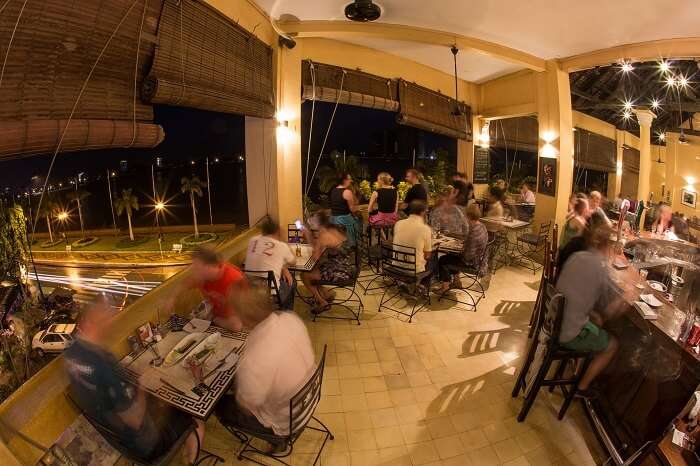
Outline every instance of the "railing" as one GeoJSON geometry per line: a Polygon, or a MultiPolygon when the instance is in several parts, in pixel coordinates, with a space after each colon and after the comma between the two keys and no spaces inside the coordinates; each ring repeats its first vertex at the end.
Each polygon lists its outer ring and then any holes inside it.
{"type": "MultiPolygon", "coordinates": [[[[18,430],[46,447],[52,445],[62,432],[74,421],[78,414],[68,403],[64,394],[68,384],[63,367],[63,359],[60,355],[52,361],[26,382],[0,406],[0,418],[6,424],[18,430]]],[[[157,287],[120,313],[115,319],[107,344],[108,348],[118,356],[127,355],[128,349],[126,339],[137,327],[147,321],[155,321],[158,308],[163,300],[177,284],[187,277],[189,269],[179,273],[157,287]]],[[[0,464],[35,464],[43,452],[25,442],[17,436],[3,431],[0,440],[0,464]]],[[[258,231],[254,230],[247,230],[222,244],[218,249],[222,256],[234,263],[241,263],[245,254],[248,241],[258,231]]],[[[183,294],[177,302],[177,312],[185,314],[202,299],[200,294],[196,289],[183,294]]]]}

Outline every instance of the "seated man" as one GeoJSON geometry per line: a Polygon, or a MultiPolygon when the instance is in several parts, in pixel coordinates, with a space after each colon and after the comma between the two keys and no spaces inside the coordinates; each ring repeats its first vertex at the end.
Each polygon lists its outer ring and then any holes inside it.
{"type": "Polygon", "coordinates": [[[439,277],[441,283],[441,287],[437,292],[446,292],[450,286],[450,275],[456,269],[470,268],[482,272],[486,271],[479,269],[487,264],[479,263],[483,256],[488,242],[488,232],[485,226],[480,221],[480,210],[477,205],[473,204],[467,208],[466,214],[468,222],[468,233],[465,238],[462,255],[448,254],[441,257],[438,262],[439,277]]]}
{"type": "Polygon", "coordinates": [[[399,221],[395,224],[394,231],[393,243],[400,246],[414,248],[415,250],[416,272],[421,273],[432,270],[435,264],[427,262],[431,259],[433,250],[432,237],[432,230],[425,222],[426,204],[421,201],[412,201],[408,208],[409,216],[405,219],[399,221]]]}
{"type": "Polygon", "coordinates": [[[199,247],[192,254],[192,262],[189,276],[182,281],[163,304],[163,311],[171,312],[178,297],[184,290],[194,288],[200,289],[205,298],[211,303],[213,311],[213,322],[217,325],[233,331],[240,331],[243,326],[235,310],[226,298],[229,293],[247,285],[244,274],[236,267],[229,263],[222,260],[214,250],[207,248],[199,247]]]}
{"type": "Polygon", "coordinates": [[[280,230],[278,225],[272,219],[267,218],[261,225],[262,234],[254,237],[249,241],[245,262],[245,270],[259,271],[258,275],[266,279],[265,271],[273,271],[278,288],[279,296],[282,309],[292,310],[294,306],[294,295],[296,288],[296,282],[287,268],[287,264],[295,263],[295,257],[288,244],[278,240],[280,230]]]}
{"type": "MultiPolygon", "coordinates": [[[[246,341],[246,349],[240,360],[235,379],[235,395],[225,395],[217,405],[216,412],[224,424],[258,432],[283,436],[289,434],[290,400],[310,378],[315,369],[315,358],[313,348],[305,325],[295,313],[273,311],[265,291],[257,288],[250,288],[230,296],[245,326],[251,330],[246,341]]],[[[272,445],[278,450],[285,445],[272,445]]]]}
{"type": "MultiPolygon", "coordinates": [[[[75,341],[64,353],[66,370],[70,384],[71,396],[86,415],[114,433],[121,443],[129,448],[131,455],[146,461],[154,460],[165,454],[185,431],[193,426],[195,420],[181,412],[163,405],[146,393],[123,378],[119,365],[115,358],[102,347],[104,336],[108,334],[113,313],[104,301],[98,301],[81,314],[78,324],[79,333],[75,341]]],[[[197,457],[198,442],[194,432],[186,439],[186,454],[188,464],[193,464],[197,457]]],[[[196,428],[200,441],[203,441],[204,423],[196,420],[196,428]]]]}
{"type": "Polygon", "coordinates": [[[617,350],[619,342],[602,328],[604,317],[612,318],[622,310],[623,301],[615,289],[606,265],[610,243],[611,229],[601,221],[602,225],[588,232],[587,250],[574,253],[564,264],[556,283],[556,289],[566,297],[566,301],[559,339],[564,348],[575,350],[592,351],[597,353],[579,384],[578,395],[584,397],[595,397],[595,392],[590,389],[591,382],[609,365],[617,350]]]}

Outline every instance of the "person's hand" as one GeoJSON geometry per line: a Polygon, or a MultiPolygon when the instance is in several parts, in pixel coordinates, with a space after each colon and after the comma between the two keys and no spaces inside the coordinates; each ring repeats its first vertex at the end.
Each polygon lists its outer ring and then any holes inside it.
{"type": "Polygon", "coordinates": [[[288,269],[284,268],[283,270],[282,268],[282,273],[281,278],[290,286],[291,286],[293,282],[293,278],[291,274],[288,269]]]}

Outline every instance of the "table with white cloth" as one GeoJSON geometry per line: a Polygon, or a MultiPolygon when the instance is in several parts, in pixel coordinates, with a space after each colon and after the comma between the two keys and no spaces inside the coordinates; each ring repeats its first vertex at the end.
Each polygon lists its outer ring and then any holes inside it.
{"type": "MultiPolygon", "coordinates": [[[[217,402],[232,384],[239,360],[245,348],[246,332],[234,332],[210,324],[202,333],[200,341],[208,336],[217,332],[221,335],[213,353],[208,357],[202,371],[204,375],[210,374],[203,381],[208,388],[198,394],[193,391],[197,384],[185,364],[186,356],[173,365],[168,367],[164,364],[159,367],[152,366],[150,362],[157,357],[150,347],[128,355],[120,361],[125,374],[130,381],[141,386],[145,391],[175,408],[200,419],[206,419],[212,412],[217,402]],[[220,367],[216,368],[222,360],[226,360],[220,367]]],[[[184,329],[189,320],[175,315],[168,323],[169,331],[164,335],[162,340],[154,344],[155,351],[163,358],[184,338],[191,334],[184,329]]],[[[192,350],[198,345],[194,343],[192,350]]]]}
{"type": "Polygon", "coordinates": [[[295,257],[295,262],[287,266],[288,270],[295,272],[307,272],[313,269],[318,261],[318,259],[313,258],[313,246],[308,244],[290,243],[289,245],[295,257]]]}

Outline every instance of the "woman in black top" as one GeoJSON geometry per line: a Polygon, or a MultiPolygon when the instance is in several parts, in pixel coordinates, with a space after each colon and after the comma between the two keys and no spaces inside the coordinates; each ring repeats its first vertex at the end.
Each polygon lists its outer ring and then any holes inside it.
{"type": "Polygon", "coordinates": [[[371,225],[386,226],[391,226],[395,224],[398,219],[397,211],[398,207],[398,196],[396,191],[392,185],[393,179],[387,172],[380,172],[377,178],[377,188],[372,194],[370,198],[368,207],[369,217],[369,222],[371,225]]]}
{"type": "Polygon", "coordinates": [[[428,194],[426,189],[421,182],[421,175],[419,171],[413,168],[407,170],[405,180],[412,185],[406,194],[402,204],[405,213],[408,214],[408,207],[411,202],[415,200],[423,201],[427,206],[428,198],[428,194]]]}
{"type": "Polygon", "coordinates": [[[354,215],[357,210],[357,204],[355,201],[355,197],[350,187],[352,183],[352,178],[350,174],[346,173],[342,173],[339,177],[339,183],[330,193],[331,223],[344,226],[351,246],[355,246],[358,236],[358,225],[354,215]]]}

